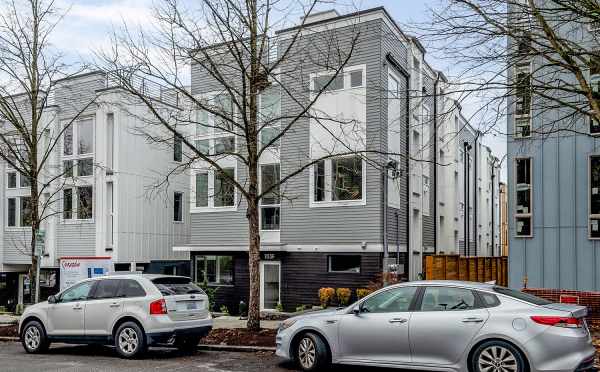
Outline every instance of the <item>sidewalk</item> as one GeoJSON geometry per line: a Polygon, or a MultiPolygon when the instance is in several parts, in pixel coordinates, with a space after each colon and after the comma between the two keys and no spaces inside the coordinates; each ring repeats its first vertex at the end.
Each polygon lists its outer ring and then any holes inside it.
{"type": "MultiPolygon", "coordinates": [[[[239,317],[231,316],[222,316],[214,319],[213,328],[216,329],[231,329],[246,328],[247,320],[240,320],[239,317]]],[[[268,329],[276,329],[279,327],[280,321],[266,320],[261,320],[261,328],[268,329]]]]}

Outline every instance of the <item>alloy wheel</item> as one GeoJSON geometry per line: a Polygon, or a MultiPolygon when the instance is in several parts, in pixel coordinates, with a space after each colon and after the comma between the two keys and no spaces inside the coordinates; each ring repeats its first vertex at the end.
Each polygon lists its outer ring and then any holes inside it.
{"type": "Polygon", "coordinates": [[[304,369],[309,369],[313,367],[315,363],[316,359],[316,347],[312,339],[307,337],[302,339],[299,345],[298,353],[299,361],[301,365],[304,369]]]}
{"type": "Polygon", "coordinates": [[[511,351],[504,347],[493,345],[495,346],[490,346],[483,350],[479,356],[478,361],[479,370],[482,372],[519,372],[517,360],[511,351]]]}
{"type": "Polygon", "coordinates": [[[25,343],[30,350],[37,350],[40,345],[41,341],[41,335],[39,329],[36,327],[32,326],[28,328],[25,334],[25,343]]]}
{"type": "Polygon", "coordinates": [[[137,349],[139,344],[139,340],[138,336],[136,332],[133,328],[125,328],[121,330],[118,339],[118,344],[120,349],[126,354],[133,354],[137,349]]]}

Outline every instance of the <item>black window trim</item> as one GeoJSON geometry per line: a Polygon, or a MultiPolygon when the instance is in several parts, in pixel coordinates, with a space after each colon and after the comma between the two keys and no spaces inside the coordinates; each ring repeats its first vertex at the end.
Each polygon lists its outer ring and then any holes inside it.
{"type": "Polygon", "coordinates": [[[98,289],[99,285],[101,282],[110,280],[113,281],[117,281],[117,285],[115,293],[118,294],[122,283],[121,279],[111,278],[101,278],[103,279],[96,280],[93,286],[87,299],[88,301],[93,300],[104,300],[116,298],[120,297],[116,295],[113,297],[109,297],[97,298],[96,296],[96,292],[98,289]]]}
{"type": "MultiPolygon", "coordinates": [[[[362,299],[358,305],[360,311],[362,312],[363,306],[365,302],[374,297],[381,294],[392,290],[404,288],[417,288],[410,303],[407,312],[414,312],[415,307],[420,303],[421,298],[422,286],[412,285],[405,285],[407,286],[390,287],[372,294],[362,299]]],[[[349,308],[355,308],[353,305],[349,308]]]]}
{"type": "Polygon", "coordinates": [[[92,296],[95,292],[98,281],[99,280],[91,280],[87,281],[81,282],[70,287],[59,293],[58,298],[58,303],[69,303],[76,302],[89,301],[91,300],[93,296],[92,296]],[[88,293],[88,296],[84,299],[65,301],[63,299],[64,294],[68,291],[90,282],[92,282],[91,287],[88,293]]]}
{"type": "Polygon", "coordinates": [[[337,253],[327,254],[326,270],[327,274],[332,275],[361,275],[363,272],[363,256],[359,254],[347,254],[337,253]],[[351,257],[358,257],[360,262],[359,263],[359,272],[345,271],[330,271],[331,265],[331,261],[332,257],[344,257],[342,256],[351,257]]]}

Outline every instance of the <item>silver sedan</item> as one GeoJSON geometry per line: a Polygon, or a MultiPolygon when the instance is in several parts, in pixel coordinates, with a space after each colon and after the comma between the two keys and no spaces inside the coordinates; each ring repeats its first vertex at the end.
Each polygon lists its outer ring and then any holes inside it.
{"type": "Polygon", "coordinates": [[[382,289],[343,309],[316,312],[288,319],[281,324],[277,336],[277,355],[283,358],[293,360],[305,371],[321,371],[333,363],[438,371],[477,372],[573,372],[592,370],[595,351],[585,320],[587,309],[581,306],[557,304],[517,291],[489,284],[452,281],[423,281],[399,284],[382,289]]]}

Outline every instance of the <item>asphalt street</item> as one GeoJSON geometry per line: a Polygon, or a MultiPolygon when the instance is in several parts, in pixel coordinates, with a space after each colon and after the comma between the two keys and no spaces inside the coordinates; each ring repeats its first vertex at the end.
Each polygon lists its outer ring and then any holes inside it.
{"type": "MultiPolygon", "coordinates": [[[[255,353],[218,352],[199,351],[191,355],[184,355],[175,350],[160,348],[152,348],[143,359],[135,360],[126,360],[118,358],[111,347],[92,346],[53,345],[47,354],[35,355],[26,354],[19,343],[13,342],[0,342],[0,372],[30,372],[38,371],[51,372],[55,371],[68,372],[87,372],[106,371],[123,372],[146,371],[163,371],[167,372],[182,371],[215,372],[293,372],[297,370],[290,365],[283,363],[273,354],[269,352],[255,353]]],[[[365,368],[339,366],[332,369],[332,372],[392,372],[392,370],[385,369],[365,368]]]]}

